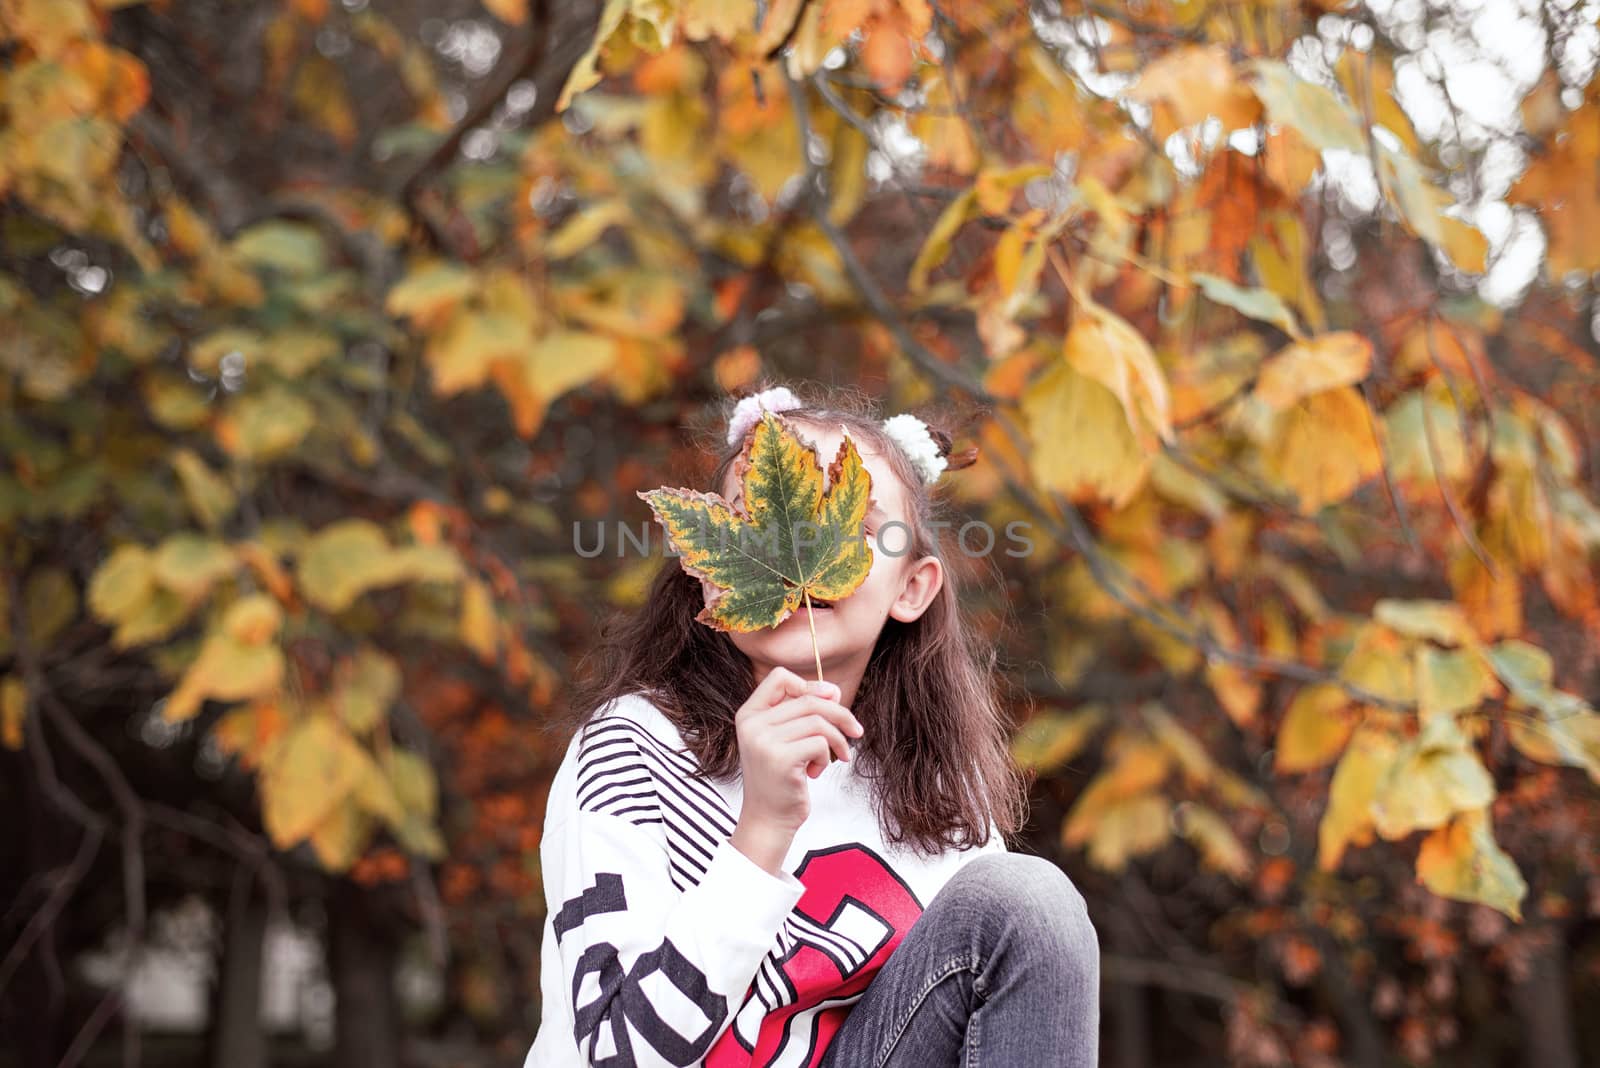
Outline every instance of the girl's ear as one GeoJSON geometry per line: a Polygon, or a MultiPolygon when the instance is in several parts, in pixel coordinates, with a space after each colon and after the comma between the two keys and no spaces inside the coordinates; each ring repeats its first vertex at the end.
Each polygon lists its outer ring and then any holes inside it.
{"type": "Polygon", "coordinates": [[[944,579],[942,562],[937,557],[929,555],[916,560],[908,569],[902,590],[891,606],[889,615],[897,620],[909,623],[919,618],[933,602],[942,587],[944,579]]]}

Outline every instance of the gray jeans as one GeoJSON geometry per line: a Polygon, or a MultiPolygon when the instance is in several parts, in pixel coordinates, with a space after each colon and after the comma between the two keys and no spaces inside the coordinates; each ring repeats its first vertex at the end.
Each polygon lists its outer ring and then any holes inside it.
{"type": "Polygon", "coordinates": [[[1098,1063],[1100,947],[1082,896],[1067,875],[1047,859],[1022,853],[993,853],[969,861],[937,893],[860,997],[829,1045],[818,1068],[1088,1068],[1098,1063]]]}

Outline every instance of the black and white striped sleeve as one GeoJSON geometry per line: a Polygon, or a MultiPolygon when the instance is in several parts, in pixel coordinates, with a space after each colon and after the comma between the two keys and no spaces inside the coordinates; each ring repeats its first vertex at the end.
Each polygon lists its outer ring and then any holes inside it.
{"type": "Polygon", "coordinates": [[[634,729],[586,729],[575,741],[554,781],[540,851],[545,890],[577,1045],[588,1065],[622,1068],[698,1064],[731,1022],[759,967],[805,888],[792,874],[772,875],[737,849],[722,835],[699,882],[681,889],[674,883],[664,821],[673,818],[672,807],[662,808],[659,778],[664,773],[646,741],[634,729]]]}

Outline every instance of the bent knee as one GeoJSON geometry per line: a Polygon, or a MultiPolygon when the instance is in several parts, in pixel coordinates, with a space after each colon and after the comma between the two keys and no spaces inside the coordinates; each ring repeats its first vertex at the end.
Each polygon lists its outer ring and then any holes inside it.
{"type": "Polygon", "coordinates": [[[1030,854],[1004,852],[985,854],[971,861],[958,872],[954,882],[959,881],[965,891],[980,894],[1011,917],[1035,923],[1040,930],[1054,930],[1074,948],[1098,947],[1097,936],[1089,916],[1085,899],[1071,879],[1062,869],[1046,858],[1030,854]]]}

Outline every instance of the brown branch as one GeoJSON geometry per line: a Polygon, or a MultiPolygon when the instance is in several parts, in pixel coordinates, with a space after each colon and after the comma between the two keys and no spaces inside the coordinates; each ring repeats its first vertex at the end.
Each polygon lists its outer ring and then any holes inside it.
{"type": "Polygon", "coordinates": [[[1408,511],[1393,478],[1390,452],[1385,434],[1377,417],[1370,378],[1363,378],[1359,384],[1365,403],[1372,432],[1379,449],[1380,467],[1384,485],[1407,545],[1413,550],[1419,549],[1419,540],[1410,522],[1408,511]]]}
{"type": "Polygon", "coordinates": [[[1231,1005],[1249,990],[1248,986],[1221,972],[1177,965],[1169,961],[1138,958],[1122,954],[1102,953],[1101,958],[1102,979],[1108,983],[1155,987],[1205,998],[1231,1005]]]}
{"type": "Polygon", "coordinates": [[[598,28],[598,10],[590,4],[578,9],[577,22],[584,27],[583,31],[566,35],[551,45],[558,32],[551,19],[551,0],[536,0],[531,6],[527,38],[521,50],[511,55],[491,77],[487,88],[438,144],[395,184],[397,198],[435,246],[467,261],[475,257],[476,248],[453,238],[422,204],[422,191],[432,180],[446,171],[457,160],[461,143],[471,130],[488,120],[515,83],[526,78],[534,79],[536,90],[534,105],[524,124],[536,128],[556,115],[555,105],[571,71],[588,48],[598,28]]]}
{"type": "MultiPolygon", "coordinates": [[[[1494,580],[1499,581],[1499,572],[1495,562],[1477,537],[1459,504],[1442,468],[1440,452],[1435,437],[1427,396],[1424,391],[1421,402],[1425,438],[1436,482],[1453,523],[1464,538],[1470,550],[1494,580]]],[[[1424,325],[1424,333],[1430,360],[1444,377],[1461,418],[1465,419],[1465,412],[1455,387],[1437,352],[1433,336],[1433,320],[1431,316],[1424,325]]],[[[1463,449],[1469,445],[1469,439],[1463,435],[1463,449]]],[[[1486,410],[1488,402],[1487,395],[1481,394],[1486,410]]],[[[1460,346],[1464,354],[1466,346],[1460,346]]]]}
{"type": "Polygon", "coordinates": [[[198,194],[209,203],[218,229],[225,234],[232,234],[242,225],[247,213],[245,196],[226,174],[201,164],[191,152],[187,152],[179,145],[170,128],[147,108],[130,118],[126,128],[137,151],[141,146],[150,149],[163,165],[179,180],[179,184],[198,194]]]}
{"type": "MultiPolygon", "coordinates": [[[[125,977],[131,977],[138,962],[147,919],[142,841],[142,807],[115,763],[58,704],[48,687],[28,623],[19,582],[14,570],[6,575],[12,613],[11,626],[16,659],[21,669],[26,696],[25,718],[35,763],[48,792],[53,791],[58,804],[86,827],[86,835],[58,890],[30,923],[23,940],[7,957],[7,965],[17,966],[32,943],[54,919],[86,872],[97,851],[106,821],[69,795],[56,775],[37,713],[41,707],[74,750],[97,770],[124,815],[122,835],[123,883],[129,950],[125,965],[125,977]]],[[[109,1017],[108,1001],[117,991],[113,990],[79,1033],[62,1064],[75,1063],[109,1017]]],[[[124,1016],[123,1037],[124,1064],[137,1064],[140,1039],[137,1022],[129,1014],[124,1016]]]]}
{"type": "Polygon", "coordinates": [[[882,324],[890,330],[906,356],[926,373],[947,387],[961,391],[982,402],[991,403],[995,400],[977,380],[961,369],[948,364],[914,339],[892,304],[855,254],[843,235],[827,216],[825,175],[821,168],[812,162],[807,151],[810,135],[810,125],[805,96],[800,84],[785,71],[785,82],[790,95],[799,134],[800,154],[806,168],[806,181],[812,220],[823,232],[843,263],[847,273],[867,305],[882,324]]]}

